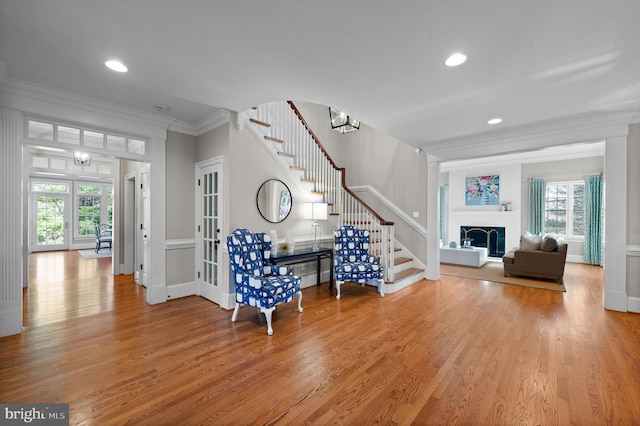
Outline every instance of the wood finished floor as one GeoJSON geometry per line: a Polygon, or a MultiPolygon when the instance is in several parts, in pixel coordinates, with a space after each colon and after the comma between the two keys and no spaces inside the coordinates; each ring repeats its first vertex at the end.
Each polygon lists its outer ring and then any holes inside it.
{"type": "Polygon", "coordinates": [[[602,268],[569,264],[565,277],[566,293],[445,276],[439,281],[424,281],[380,299],[373,287],[343,286],[342,299],[337,301],[326,285],[303,290],[304,313],[297,313],[295,302],[279,307],[274,314],[274,336],[267,336],[264,318],[251,308],[242,307],[237,323],[231,324],[231,314],[202,298],[192,296],[153,306],[146,305],[143,288],[136,285],[130,276],[110,276],[110,259],[85,260],[75,252],[55,252],[30,255],[31,286],[24,293],[24,333],[0,339],[0,401],[20,403],[70,403],[71,424],[98,425],[154,425],[335,424],[366,425],[370,424],[563,425],[640,424],[640,314],[607,311],[602,308],[602,268]]]}

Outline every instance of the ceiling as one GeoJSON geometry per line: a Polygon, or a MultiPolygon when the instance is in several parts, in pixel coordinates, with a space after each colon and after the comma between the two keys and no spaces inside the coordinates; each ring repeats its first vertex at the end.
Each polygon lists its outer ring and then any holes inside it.
{"type": "Polygon", "coordinates": [[[374,128],[427,151],[430,145],[475,135],[525,128],[553,120],[640,109],[640,2],[636,0],[580,0],[520,2],[506,0],[464,1],[338,1],[308,2],[297,0],[252,1],[160,0],[0,0],[0,60],[6,64],[8,76],[192,123],[205,119],[220,108],[241,112],[254,105],[279,100],[314,102],[344,110],[374,128]],[[130,67],[128,73],[118,74],[106,68],[104,62],[115,57],[130,67]],[[459,67],[447,67],[444,60],[454,52],[463,52],[469,59],[459,67]],[[487,121],[498,116],[504,121],[491,127],[487,121]],[[159,113],[154,105],[166,105],[170,109],[159,113]]]}

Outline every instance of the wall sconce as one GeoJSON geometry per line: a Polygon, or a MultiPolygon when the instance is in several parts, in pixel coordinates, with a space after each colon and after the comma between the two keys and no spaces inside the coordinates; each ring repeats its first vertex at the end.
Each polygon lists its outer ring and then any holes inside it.
{"type": "Polygon", "coordinates": [[[91,154],[83,152],[77,151],[73,153],[74,163],[74,164],[78,166],[90,166],[91,162],[91,154]]]}
{"type": "Polygon", "coordinates": [[[331,123],[332,129],[336,130],[343,134],[353,131],[358,130],[360,126],[360,121],[355,119],[343,112],[337,110],[333,108],[329,107],[331,123]]]}
{"type": "Polygon", "coordinates": [[[319,248],[317,240],[317,234],[318,220],[327,220],[328,216],[328,203],[304,203],[303,205],[304,219],[314,220],[312,226],[314,230],[314,241],[312,249],[313,251],[317,251],[319,248]]]}

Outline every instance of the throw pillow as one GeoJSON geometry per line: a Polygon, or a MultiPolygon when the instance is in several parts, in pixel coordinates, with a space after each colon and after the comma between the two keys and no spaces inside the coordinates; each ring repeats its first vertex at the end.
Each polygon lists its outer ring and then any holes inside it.
{"type": "Polygon", "coordinates": [[[540,248],[541,240],[541,236],[537,236],[533,238],[529,238],[525,235],[524,234],[521,238],[521,244],[520,248],[524,250],[539,250],[540,248]]]}
{"type": "Polygon", "coordinates": [[[553,238],[548,236],[545,236],[542,240],[540,247],[541,250],[547,252],[552,252],[557,250],[558,245],[556,239],[553,238]]]}
{"type": "Polygon", "coordinates": [[[542,235],[540,234],[535,234],[528,231],[527,230],[525,234],[526,238],[534,240],[534,239],[538,239],[539,243],[541,241],[542,237],[542,235]]]}

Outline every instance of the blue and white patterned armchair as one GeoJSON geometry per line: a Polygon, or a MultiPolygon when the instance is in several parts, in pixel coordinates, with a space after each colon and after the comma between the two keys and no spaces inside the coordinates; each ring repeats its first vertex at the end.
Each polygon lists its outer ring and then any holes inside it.
{"type": "Polygon", "coordinates": [[[301,278],[293,275],[293,268],[289,266],[276,266],[270,264],[271,240],[269,236],[263,233],[254,234],[243,228],[234,230],[227,238],[227,245],[229,253],[231,272],[235,285],[236,303],[232,317],[232,322],[236,322],[240,305],[246,305],[256,307],[265,315],[268,328],[268,336],[273,334],[271,322],[273,311],[278,304],[286,303],[292,300],[297,293],[298,297],[298,312],[304,311],[301,305],[302,294],[300,288],[301,278]]]}
{"type": "Polygon", "coordinates": [[[363,284],[367,283],[377,285],[380,295],[384,298],[384,290],[383,267],[378,256],[372,256],[368,254],[369,240],[369,231],[350,226],[343,226],[334,232],[335,254],[335,270],[337,294],[336,298],[340,300],[340,286],[346,281],[350,281],[363,284]]]}

